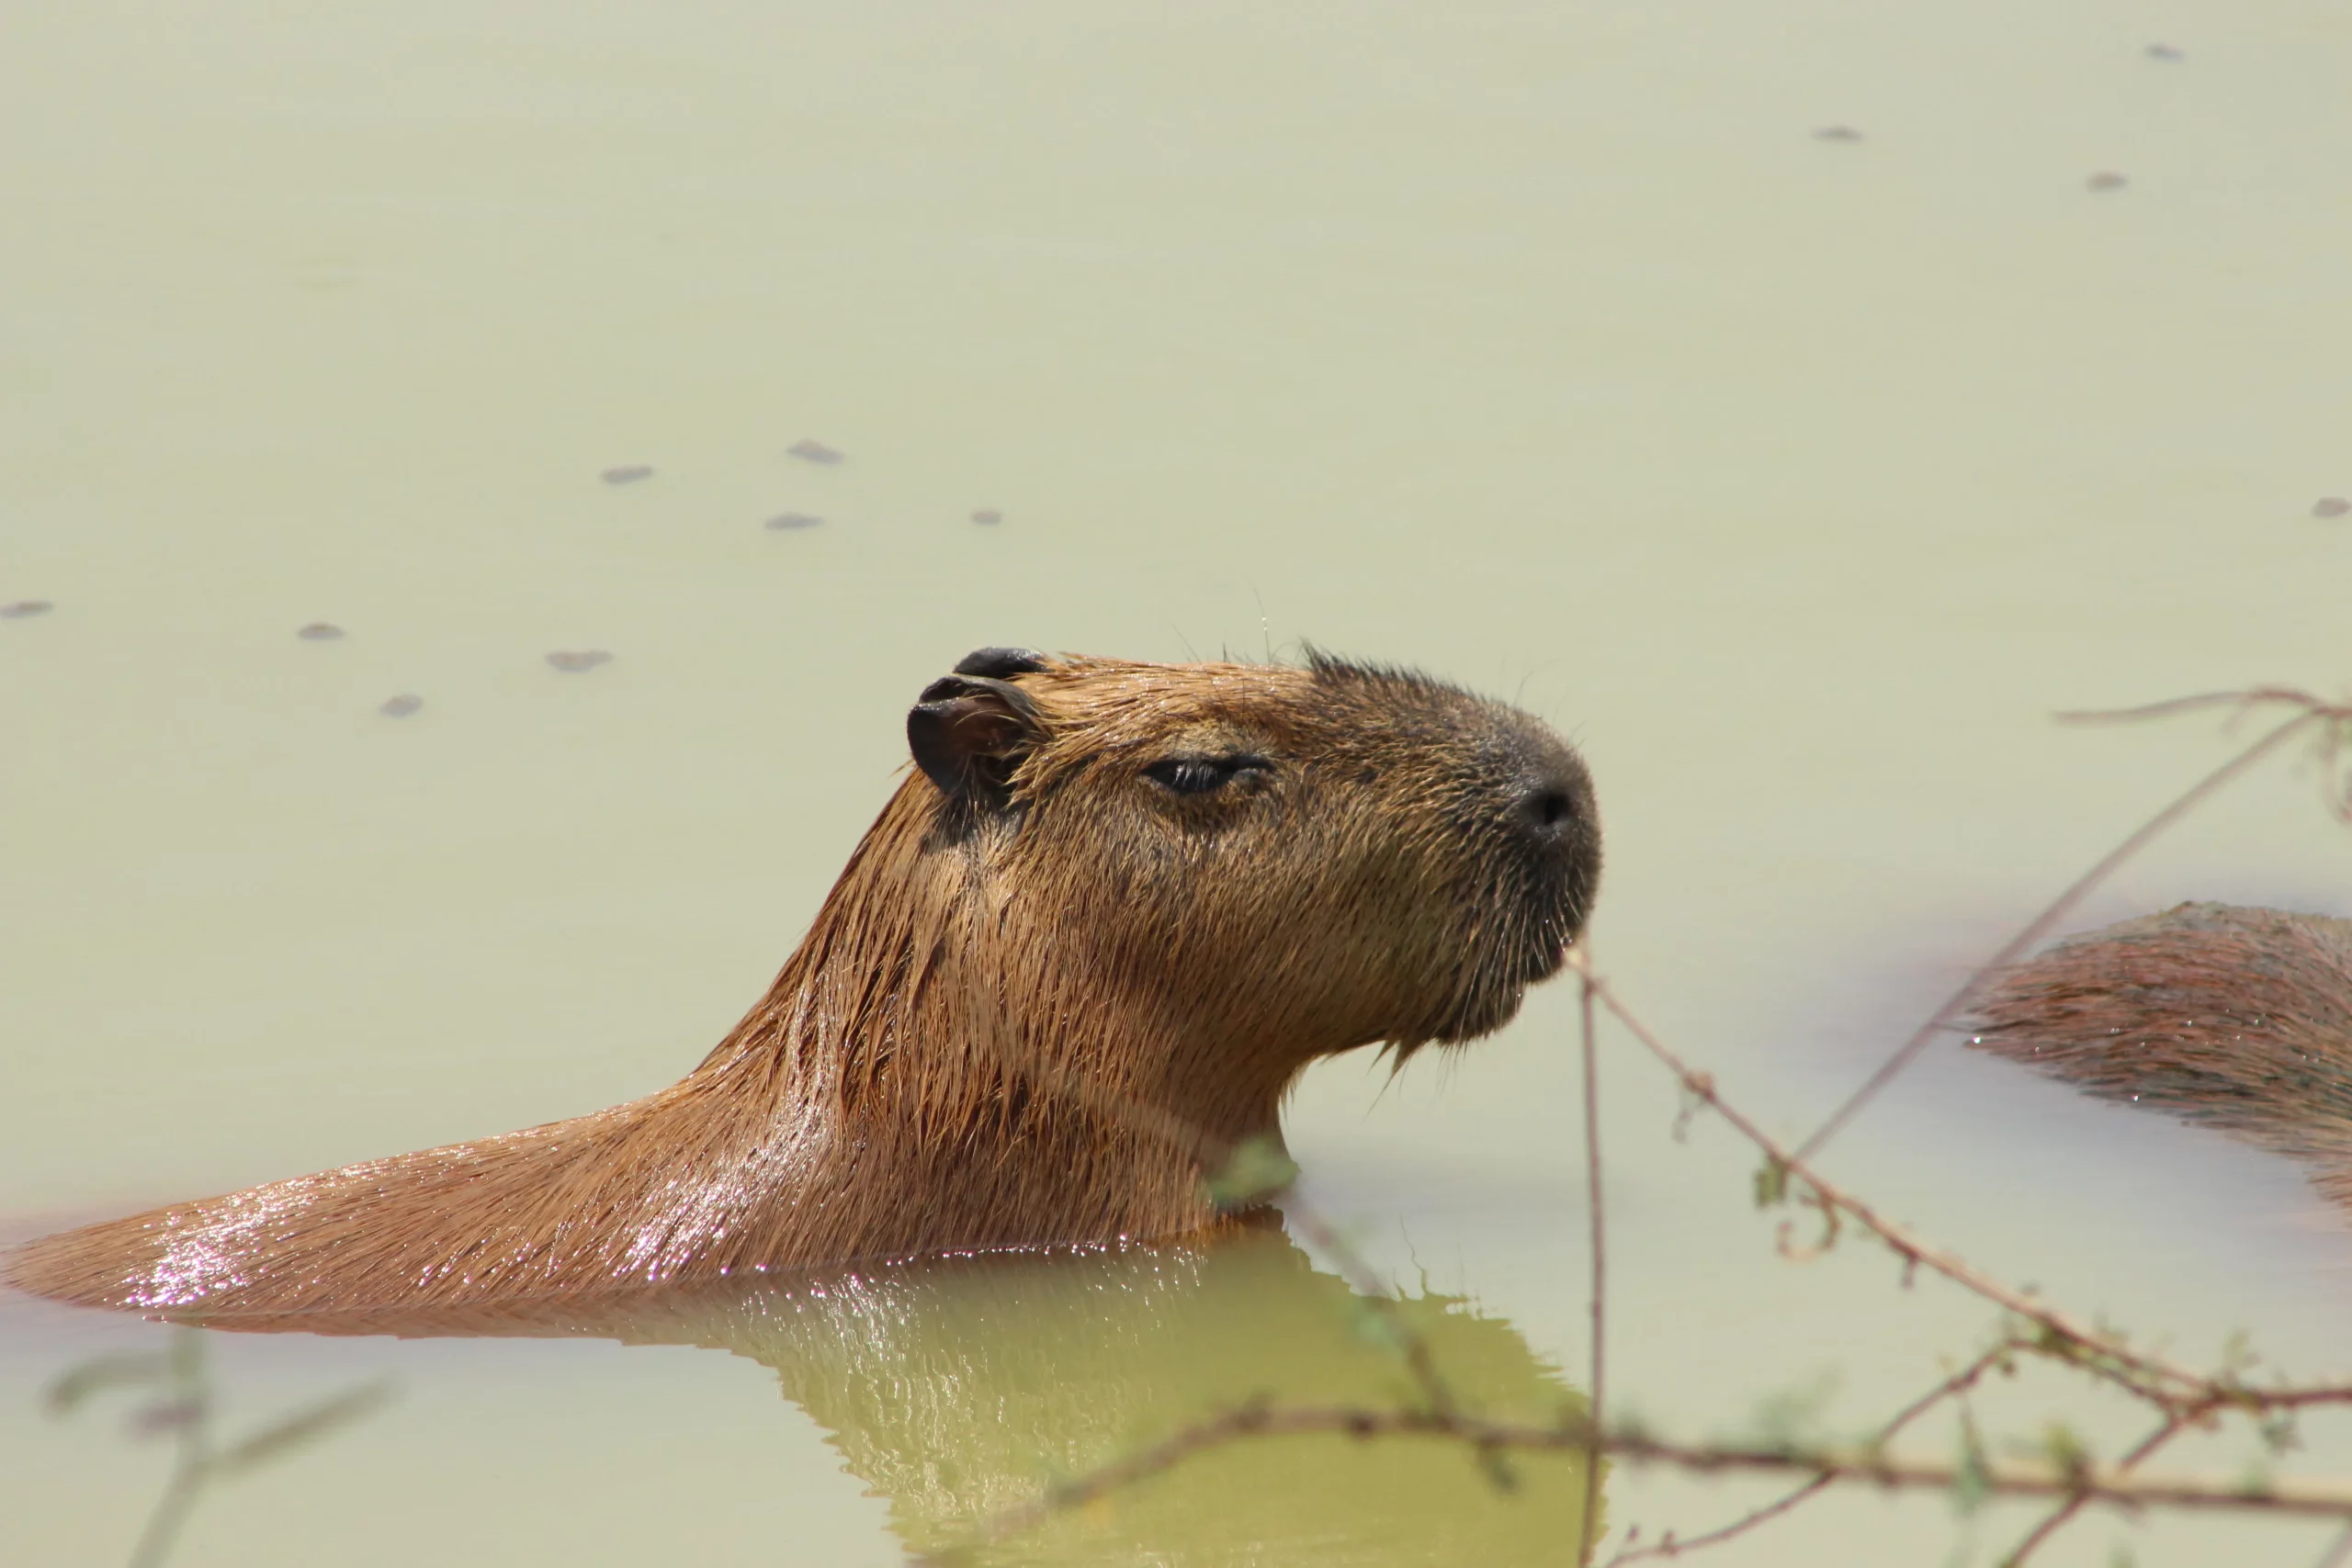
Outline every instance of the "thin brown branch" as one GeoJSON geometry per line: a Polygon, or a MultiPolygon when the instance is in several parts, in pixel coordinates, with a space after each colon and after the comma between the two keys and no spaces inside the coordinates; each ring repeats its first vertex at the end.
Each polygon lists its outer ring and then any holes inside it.
{"type": "Polygon", "coordinates": [[[1421,1410],[1383,1410],[1341,1406],[1276,1407],[1254,1402],[1181,1429],[1159,1442],[1050,1489],[1038,1502],[996,1515],[964,1543],[917,1558],[918,1562],[946,1562],[1038,1527],[1057,1514],[1083,1506],[1170,1469],[1196,1453],[1244,1438],[1336,1435],[1363,1439],[1416,1437],[1461,1442],[1479,1450],[1585,1451],[1594,1448],[1622,1463],[1666,1465],[1700,1475],[1804,1472],[1829,1481],[1894,1490],[1951,1491],[1969,1487],[1993,1496],[2073,1498],[2120,1507],[2277,1514],[2352,1519],[2352,1486],[2190,1476],[2144,1477],[2111,1465],[1991,1463],[1971,1473],[1957,1464],[1896,1459],[1876,1447],[1848,1449],[1776,1445],[1679,1444],[1631,1430],[1597,1434],[1581,1417],[1549,1427],[1499,1423],[1421,1410]]]}
{"type": "MultiPolygon", "coordinates": [[[[1589,1419],[1596,1440],[1605,1422],[1606,1240],[1600,1153],[1597,1033],[1594,989],[1588,976],[1580,985],[1580,1035],[1590,1266],[1590,1346],[1588,1394],[1589,1419]]],[[[1578,1556],[1579,1568],[1589,1564],[1598,1541],[1601,1466],[1597,1446],[1587,1450],[1578,1556]]]]}
{"type": "Polygon", "coordinates": [[[1610,1558],[1605,1568],[1657,1558],[1669,1558],[1725,1542],[1790,1512],[1810,1499],[1829,1490],[1837,1478],[1828,1472],[1820,1472],[1795,1488],[1723,1526],[1696,1536],[1683,1538],[1670,1532],[1657,1544],[1625,1548],[1610,1558]]]}
{"type": "Polygon", "coordinates": [[[1710,1107],[1789,1176],[1803,1183],[1823,1208],[1838,1212],[1875,1235],[1909,1265],[1924,1267],[2042,1329],[2052,1344],[2030,1347],[2044,1353],[2072,1349],[2074,1359],[2096,1375],[2120,1369],[2136,1375],[2117,1381],[2165,1408],[2211,1399],[2213,1406],[2249,1402],[2251,1392],[2199,1376],[2151,1353],[2135,1350],[2118,1339],[2002,1282],[1927,1241],[1817,1174],[1788,1147],[1719,1097],[1713,1077],[1690,1066],[1635,1017],[1603,979],[1592,975],[1583,953],[1571,952],[1567,963],[1589,979],[1600,1002],[1678,1077],[1688,1094],[1710,1107]]]}
{"type": "Polygon", "coordinates": [[[2063,711],[2054,716],[2060,722],[2081,724],[2136,722],[2223,707],[2237,710],[2237,717],[2261,705],[2283,704],[2303,710],[2306,715],[2342,718],[2346,712],[2302,690],[2280,686],[2262,686],[2194,694],[2118,709],[2063,711]]]}
{"type": "Polygon", "coordinates": [[[2332,704],[2299,689],[2267,686],[2232,692],[2203,694],[2124,710],[2063,713],[2057,716],[2062,721],[2086,723],[2136,720],[2225,706],[2238,709],[2232,721],[2258,706],[2283,704],[2303,708],[2305,716],[2320,721],[2312,753],[2321,777],[2323,803],[2337,820],[2352,825],[2352,787],[2348,787],[2344,769],[2345,753],[2352,739],[2352,704],[2332,704]]]}
{"type": "Polygon", "coordinates": [[[2201,1400],[2185,1407],[2184,1419],[2193,1421],[2212,1411],[2224,1408],[2236,1408],[2251,1411],[2274,1412],[2320,1404],[2352,1404],[2352,1383],[2321,1384],[2258,1389],[2216,1383],[2220,1393],[2209,1401],[2201,1400]]]}
{"type": "MultiPolygon", "coordinates": [[[[1988,1496],[2083,1496],[2090,1502],[2126,1507],[2160,1506],[2209,1511],[2274,1512],[2302,1516],[2352,1518],[2352,1486],[2193,1476],[2146,1477],[2123,1472],[2115,1466],[1988,1465],[1980,1479],[1988,1496]]],[[[1898,1461],[1869,1449],[1807,1450],[1730,1446],[1688,1447],[1645,1438],[1612,1436],[1602,1443],[1604,1451],[1622,1461],[1664,1463],[1699,1473],[1804,1472],[1829,1474],[1833,1480],[1894,1488],[1952,1489],[1968,1483],[1959,1465],[1898,1461]]],[[[1507,1435],[1488,1433],[1480,1440],[1516,1447],[1507,1435]]]]}
{"type": "MultiPolygon", "coordinates": [[[[2080,1495],[2070,1495],[2035,1525],[2001,1562],[2001,1568],[2022,1568],[2031,1555],[2086,1506],[2088,1499],[2080,1495]]],[[[2169,1415],[2153,1432],[2117,1460],[2118,1472],[2128,1472],[2186,1428],[2183,1422],[2169,1415]]]]}
{"type": "Polygon", "coordinates": [[[1945,1400],[1968,1393],[1989,1371],[2007,1365],[2017,1352],[2029,1348],[2027,1341],[2007,1337],[1912,1402],[1880,1427],[1873,1442],[1878,1446],[1885,1445],[1915,1421],[1945,1400]]]}
{"type": "MultiPolygon", "coordinates": [[[[1670,1537],[1657,1545],[1622,1549],[1609,1560],[1607,1568],[1659,1557],[1671,1557],[1733,1540],[1786,1513],[1829,1488],[1836,1478],[1821,1472],[1792,1491],[1718,1528],[1693,1537],[1670,1537]]],[[[2028,1344],[2014,1338],[2005,1338],[1907,1404],[1880,1427],[1869,1446],[1881,1450],[1917,1419],[1947,1400],[1967,1392],[1991,1370],[2005,1363],[2028,1344]]]]}
{"type": "Polygon", "coordinates": [[[1982,965],[1796,1148],[1800,1157],[1815,1156],[1940,1033],[1956,1024],[1990,976],[2015,963],[2043,940],[2092,891],[2175,823],[2291,736],[2325,718],[2341,720],[2352,711],[2333,709],[2302,694],[2267,688],[2241,694],[2214,694],[2109,714],[2061,716],[2071,718],[2117,719],[2157,716],[2232,701],[2243,705],[2280,700],[2297,703],[2300,712],[2241,750],[2154,815],[2074,882],[1982,965]]]}

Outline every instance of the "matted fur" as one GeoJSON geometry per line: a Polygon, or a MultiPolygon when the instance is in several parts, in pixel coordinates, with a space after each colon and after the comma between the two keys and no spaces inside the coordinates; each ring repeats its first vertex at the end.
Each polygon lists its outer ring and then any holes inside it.
{"type": "Polygon", "coordinates": [[[897,788],[763,999],[689,1076],[650,1097],[587,1116],[191,1201],[32,1242],[6,1260],[8,1282],[61,1300],[211,1320],[594,1296],[648,1284],[921,1253],[1169,1235],[1215,1220],[1203,1173],[1243,1138],[1275,1135],[1281,1097],[1309,1060],[1378,1041],[1409,1051],[1489,1032],[1512,1017],[1526,985],[1554,973],[1586,916],[1599,872],[1599,831],[1585,771],[1566,745],[1528,716],[1421,677],[1317,657],[1305,668],[1041,658],[1014,677],[1027,739],[990,763],[1009,771],[1009,794],[975,805],[914,772],[897,788]],[[1172,757],[1243,752],[1271,767],[1200,798],[1174,794],[1142,771],[1172,757]]]}
{"type": "Polygon", "coordinates": [[[2309,1163],[2314,1186],[2335,1201],[2352,1204],[2352,921],[2263,908],[2192,903],[2070,939],[2000,976],[1982,1004],[1973,1045],[2054,1075],[2097,1096],[2147,1106],[2220,1129],[2309,1163]]]}

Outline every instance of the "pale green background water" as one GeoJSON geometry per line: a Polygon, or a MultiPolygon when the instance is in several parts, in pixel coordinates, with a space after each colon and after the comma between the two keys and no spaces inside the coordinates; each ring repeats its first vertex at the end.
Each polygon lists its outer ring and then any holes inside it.
{"type": "MultiPolygon", "coordinates": [[[[1158,658],[1323,646],[1428,668],[1525,703],[1586,748],[1611,838],[1596,953],[1649,1017],[1775,1127],[1804,1128],[2009,928],[2222,750],[2213,727],[2063,731],[2046,714],[2267,679],[2342,688],[2352,524],[2312,519],[2316,497],[2352,492],[2352,13],[2239,4],[564,6],[19,7],[0,55],[0,597],[58,604],[0,627],[0,1192],[10,1233],[595,1109],[682,1073],[761,989],[890,784],[910,699],[967,648],[994,641],[1158,658]],[[586,646],[615,662],[563,676],[541,655],[586,646]],[[834,468],[785,456],[804,436],[848,454],[834,468]]],[[[283,1339],[231,1342],[226,1364],[255,1408],[375,1371],[401,1382],[392,1411],[206,1506],[178,1562],[891,1562],[886,1513],[760,1366],[688,1348],[283,1339]]],[[[2205,1357],[2238,1326],[2298,1373],[2351,1372],[2352,1236],[2274,1162],[1942,1050],[1835,1147],[1831,1168],[1977,1260],[2205,1357]]],[[[1833,1420],[1870,1421],[1973,1346],[1986,1314],[1861,1254],[1792,1267],[1743,1201],[1747,1157],[1717,1130],[1674,1144],[1670,1090],[1620,1041],[1608,1062],[1618,1395],[1669,1430],[1703,1436],[1838,1367],[1833,1420]]],[[[1558,1367],[1584,1363],[1571,996],[1554,987],[1506,1036],[1392,1084],[1353,1061],[1312,1075],[1292,1122],[1310,1187],[1404,1282],[1464,1296],[1558,1367]]],[[[28,1563],[118,1562],[164,1463],[100,1418],[43,1423],[32,1391],[73,1356],[155,1331],[0,1303],[0,1557],[28,1563]]],[[[2351,909],[2352,841],[2286,767],[2259,775],[2125,875],[2085,923],[2199,896],[2351,909]]],[[[1942,1562],[1956,1529],[1942,1501],[1835,1500],[1715,1555],[1723,1562],[1942,1562]]],[[[2045,1562],[2316,1556],[2314,1529],[2095,1521],[2045,1562]]],[[[1758,1493],[1652,1476],[1612,1484],[1613,1517],[1697,1529],[1758,1493]]],[[[2068,1402],[2041,1385],[1986,1415],[2021,1428],[2068,1402]]],[[[2352,1473],[2352,1422],[2299,1462],[2352,1473]]],[[[1301,1562],[1329,1544],[1267,1538],[1262,1562],[1301,1562]]]]}

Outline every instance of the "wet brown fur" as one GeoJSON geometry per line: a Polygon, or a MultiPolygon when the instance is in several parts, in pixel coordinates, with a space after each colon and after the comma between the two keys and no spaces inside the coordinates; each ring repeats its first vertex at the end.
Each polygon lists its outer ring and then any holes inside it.
{"type": "Polygon", "coordinates": [[[1006,681],[965,680],[926,711],[969,716],[970,792],[911,773],[874,823],[764,998],[688,1077],[650,1097],[587,1116],[188,1202],[32,1242],[6,1260],[8,1282],[61,1300],[211,1320],[596,1296],[648,1284],[921,1253],[1166,1235],[1214,1222],[1202,1176],[1240,1139],[1276,1135],[1281,1098],[1313,1058],[1383,1040],[1401,1052],[1498,1028],[1583,923],[1599,869],[1598,827],[1582,766],[1562,741],[1527,716],[1418,676],[1316,658],[1305,668],[1034,658],[1006,681]],[[1200,799],[1175,795],[1140,771],[1172,755],[1261,753],[1272,768],[1200,799]],[[1518,824],[1532,788],[1571,809],[1534,847],[1518,824]]]}
{"type": "Polygon", "coordinates": [[[2352,921],[2261,908],[2194,902],[2068,940],[1998,977],[1981,1005],[1972,1044],[2060,1077],[2097,1096],[2153,1107],[2217,1128],[2308,1163],[2315,1187],[2336,1202],[2352,1204],[2352,921]]]}

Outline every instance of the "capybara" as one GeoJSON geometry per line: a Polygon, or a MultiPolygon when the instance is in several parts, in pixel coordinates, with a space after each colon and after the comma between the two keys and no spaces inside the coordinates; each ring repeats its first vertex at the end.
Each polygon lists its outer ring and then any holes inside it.
{"type": "Polygon", "coordinates": [[[2052,1074],[2099,1097],[2151,1107],[2222,1130],[2308,1164],[2315,1187],[2336,1202],[2352,1203],[2352,920],[2215,903],[2186,903],[2165,911],[2077,936],[1996,976],[1978,1004],[1970,1044],[2052,1074]]]}
{"type": "Polygon", "coordinates": [[[1532,716],[1418,674],[1312,655],[1302,667],[1147,663],[987,648],[922,691],[907,721],[913,768],[870,828],[766,996],[690,1075],[645,1099],[565,1122],[260,1186],[40,1239],[7,1258],[7,1280],[43,1296],[197,1320],[492,1305],[891,1257],[1171,1235],[1216,1223],[1211,1177],[1236,1149],[1275,1139],[1283,1093],[1313,1059],[1380,1042],[1397,1054],[1488,1033],[1515,1015],[1526,987],[1556,972],[1591,908],[1601,859],[1592,787],[1575,751],[1532,716]]]}

